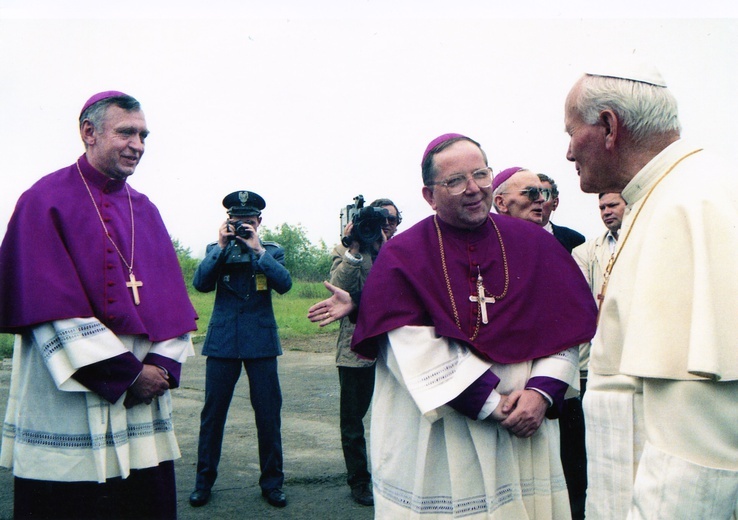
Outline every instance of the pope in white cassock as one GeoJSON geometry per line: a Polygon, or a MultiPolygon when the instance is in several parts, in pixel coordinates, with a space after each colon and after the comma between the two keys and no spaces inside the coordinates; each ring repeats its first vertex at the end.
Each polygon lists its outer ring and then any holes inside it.
{"type": "Polygon", "coordinates": [[[621,191],[627,206],[614,256],[606,272],[597,333],[592,344],[587,391],[584,397],[589,481],[586,519],[735,519],[738,496],[738,345],[736,330],[738,314],[738,210],[723,188],[735,185],[734,175],[707,151],[681,138],[676,103],[660,74],[653,67],[634,63],[586,74],[574,85],[565,102],[565,125],[571,140],[566,158],[575,163],[583,192],[621,191]]]}

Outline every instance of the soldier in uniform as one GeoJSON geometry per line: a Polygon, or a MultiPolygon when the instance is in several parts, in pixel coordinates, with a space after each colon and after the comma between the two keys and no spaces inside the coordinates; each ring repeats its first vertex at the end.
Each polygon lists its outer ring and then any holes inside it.
{"type": "Polygon", "coordinates": [[[250,396],[257,428],[261,476],[259,482],[264,498],[274,507],[284,507],[287,500],[282,489],[284,481],[280,414],[282,399],[277,370],[277,356],[282,354],[271,298],[272,289],[283,295],[292,287],[291,276],[285,267],[284,251],[277,243],[260,241],[257,231],[262,220],[261,213],[267,203],[255,192],[237,191],[226,196],[223,201],[229,217],[220,227],[218,242],[210,244],[194,276],[193,285],[200,292],[216,291],[214,308],[202,352],[207,357],[205,398],[200,424],[196,486],[189,499],[193,507],[205,505],[210,498],[211,489],[216,479],[227,412],[243,365],[249,378],[250,396]]]}

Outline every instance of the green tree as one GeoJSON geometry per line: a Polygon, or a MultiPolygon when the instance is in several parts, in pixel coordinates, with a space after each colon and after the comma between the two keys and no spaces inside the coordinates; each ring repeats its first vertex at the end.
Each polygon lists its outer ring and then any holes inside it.
{"type": "Polygon", "coordinates": [[[299,224],[294,226],[284,223],[274,229],[264,228],[261,234],[263,240],[277,242],[285,249],[285,264],[294,279],[309,282],[321,281],[327,278],[331,264],[331,257],[325,242],[321,240],[319,245],[315,245],[308,239],[305,229],[299,224]]]}
{"type": "Polygon", "coordinates": [[[192,282],[196,269],[199,264],[199,260],[192,257],[192,252],[190,248],[184,248],[177,238],[170,237],[175,250],[188,292],[193,292],[192,282]]]}

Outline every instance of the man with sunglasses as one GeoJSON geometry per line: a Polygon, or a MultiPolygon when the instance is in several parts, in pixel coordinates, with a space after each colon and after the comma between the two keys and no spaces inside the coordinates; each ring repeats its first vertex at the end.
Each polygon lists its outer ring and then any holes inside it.
{"type": "Polygon", "coordinates": [[[556,417],[570,382],[578,375],[577,345],[594,333],[596,309],[587,285],[577,265],[552,236],[536,226],[488,212],[492,204],[492,171],[479,144],[460,134],[445,134],[430,142],[422,158],[423,196],[436,213],[384,244],[363,289],[352,347],[361,355],[377,359],[371,425],[372,475],[376,518],[571,518],[558,447],[558,424],[546,417],[556,417]],[[562,276],[548,276],[552,269],[562,276]]]}
{"type": "Polygon", "coordinates": [[[543,227],[544,212],[543,204],[551,199],[551,190],[544,187],[536,174],[529,170],[519,167],[512,167],[502,171],[495,176],[492,186],[493,204],[498,213],[531,222],[543,227]]]}
{"type": "MultiPolygon", "coordinates": [[[[347,473],[347,482],[351,489],[352,498],[361,505],[372,506],[374,502],[370,485],[371,481],[364,432],[363,420],[369,408],[374,390],[375,376],[374,360],[360,357],[350,348],[355,325],[347,316],[341,319],[336,356],[340,387],[340,421],[341,439],[347,473]]],[[[360,242],[352,231],[353,223],[349,222],[343,232],[343,241],[332,250],[332,265],[330,273],[330,283],[339,288],[354,294],[360,293],[375,259],[384,243],[393,237],[401,220],[400,211],[390,199],[380,198],[370,203],[369,207],[385,209],[388,213],[381,226],[381,238],[370,244],[360,242]]]]}

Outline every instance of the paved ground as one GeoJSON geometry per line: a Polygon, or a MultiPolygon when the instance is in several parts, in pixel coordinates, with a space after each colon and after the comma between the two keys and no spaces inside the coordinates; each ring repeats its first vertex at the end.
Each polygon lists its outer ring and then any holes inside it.
{"type": "MultiPolygon", "coordinates": [[[[173,391],[175,429],[183,456],[176,463],[179,516],[180,520],[219,519],[305,519],[325,520],[340,519],[361,520],[373,518],[373,508],[361,506],[352,501],[345,477],[338,422],[338,380],[334,360],[335,335],[325,335],[306,341],[283,341],[285,354],[278,359],[283,396],[282,426],[286,481],[284,489],[288,500],[287,508],[277,509],[269,506],[260,495],[256,434],[245,374],[238,383],[228,418],[218,480],[215,485],[210,503],[202,508],[192,508],[187,501],[194,485],[199,417],[204,395],[205,358],[199,355],[184,364],[181,388],[173,391]]],[[[0,469],[0,519],[12,519],[12,476],[10,470],[0,469]]],[[[9,366],[0,371],[0,411],[4,415],[10,377],[9,366]]]]}

